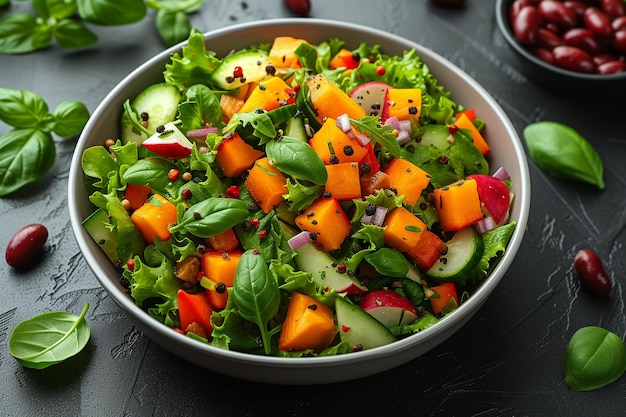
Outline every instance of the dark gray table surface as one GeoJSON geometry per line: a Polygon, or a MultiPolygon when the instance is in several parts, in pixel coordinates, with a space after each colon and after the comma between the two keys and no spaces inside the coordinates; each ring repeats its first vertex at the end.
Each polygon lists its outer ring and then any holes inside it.
{"type": "MultiPolygon", "coordinates": [[[[506,112],[520,134],[528,123],[550,119],[573,126],[594,145],[605,163],[606,190],[600,191],[590,186],[552,179],[531,163],[532,204],[526,239],[511,269],[483,307],[464,328],[435,349],[404,366],[362,380],[322,386],[271,386],[232,379],[198,368],[161,348],[136,329],[100,286],[81,256],[70,228],[66,200],[68,171],[75,140],[57,141],[57,163],[43,179],[0,201],[0,249],[3,254],[12,234],[25,224],[45,224],[50,232],[43,259],[31,269],[19,273],[0,261],[0,415],[19,416],[146,416],[150,415],[263,416],[355,415],[510,416],[617,416],[626,414],[626,377],[600,390],[584,393],[568,390],[564,380],[563,355],[567,341],[578,328],[597,324],[625,337],[626,323],[623,289],[625,281],[626,169],[625,101],[590,100],[584,90],[573,97],[562,97],[533,83],[517,67],[517,61],[496,28],[494,13],[495,0],[468,0],[461,10],[435,7],[425,0],[313,0],[312,17],[349,21],[398,34],[434,50],[463,69],[485,87],[506,112]],[[87,317],[92,330],[91,344],[77,356],[61,365],[39,371],[22,368],[8,353],[8,338],[12,329],[22,320],[46,311],[65,310],[78,313],[86,301],[92,304],[87,317]],[[597,250],[615,284],[609,299],[599,299],[580,290],[572,265],[573,255],[582,247],[597,250]]],[[[115,28],[93,27],[101,38],[95,47],[79,51],[67,51],[57,47],[22,56],[0,56],[0,86],[29,90],[41,95],[52,108],[64,100],[82,100],[92,112],[105,95],[134,68],[164,48],[154,31],[151,17],[139,23],[115,28]]],[[[254,20],[290,16],[280,0],[206,1],[203,9],[192,17],[193,25],[203,31],[254,20]]],[[[0,9],[0,13],[28,9],[30,2],[13,2],[12,8],[0,9]]],[[[0,134],[10,128],[0,123],[0,134]]]]}

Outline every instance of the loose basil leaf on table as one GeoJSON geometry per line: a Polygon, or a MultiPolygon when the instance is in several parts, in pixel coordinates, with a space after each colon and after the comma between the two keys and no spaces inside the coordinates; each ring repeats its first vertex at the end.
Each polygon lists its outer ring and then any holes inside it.
{"type": "Polygon", "coordinates": [[[44,121],[49,118],[49,109],[47,104],[42,97],[30,91],[6,88],[0,88],[0,119],[7,124],[16,128],[39,128],[44,121]]]}
{"type": "Polygon", "coordinates": [[[591,144],[574,129],[561,123],[546,121],[529,124],[524,130],[523,134],[532,160],[542,169],[555,178],[581,181],[597,186],[600,190],[605,187],[603,176],[603,164],[601,158],[591,144]]]}
{"type": "Polygon", "coordinates": [[[79,353],[86,345],[90,337],[90,329],[84,318],[89,307],[87,303],[79,316],[64,311],[44,313],[24,321],[17,325],[11,334],[9,341],[10,353],[24,366],[30,368],[43,369],[61,362],[79,353]]]}
{"type": "Polygon", "coordinates": [[[79,15],[84,20],[98,25],[109,26],[124,25],[138,22],[144,18],[147,12],[147,7],[143,0],[126,0],[123,2],[112,0],[76,0],[79,15]]]}
{"type": "Polygon", "coordinates": [[[241,317],[258,325],[261,332],[265,354],[270,354],[271,350],[270,340],[273,333],[277,331],[278,327],[270,331],[267,330],[268,323],[278,311],[281,297],[278,285],[262,256],[253,250],[247,250],[241,257],[236,270],[236,276],[233,287],[232,295],[241,317]]]}
{"type": "Polygon", "coordinates": [[[572,389],[578,391],[587,391],[601,388],[619,379],[626,370],[626,348],[622,339],[618,335],[600,327],[590,326],[581,328],[574,333],[566,348],[564,359],[565,365],[565,376],[566,384],[572,389]]]}

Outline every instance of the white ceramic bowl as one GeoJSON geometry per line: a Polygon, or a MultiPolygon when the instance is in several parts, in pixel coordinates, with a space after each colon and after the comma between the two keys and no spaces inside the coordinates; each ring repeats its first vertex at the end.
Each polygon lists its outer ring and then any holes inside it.
{"type": "Polygon", "coordinates": [[[105,138],[118,137],[118,128],[123,102],[135,96],[150,84],[161,81],[164,67],[172,53],[181,49],[179,45],[162,52],[135,70],[110,92],[94,112],[78,141],[70,169],[68,202],[72,227],[80,249],[93,273],[110,296],[141,330],[160,345],[177,355],[208,369],[239,378],[270,383],[295,384],[329,383],[359,378],[395,367],[414,359],[438,345],[464,325],[484,303],[511,265],[522,242],[530,207],[530,182],[527,164],[522,146],[516,131],[502,109],[486,91],[464,72],[437,54],[419,45],[400,37],[373,29],[339,22],[311,19],[283,19],[256,22],[228,27],[205,34],[207,46],[222,56],[232,49],[238,49],[254,42],[271,42],[275,36],[288,35],[303,38],[316,43],[335,37],[345,40],[349,47],[355,48],[361,42],[380,44],[384,53],[395,54],[414,48],[444,86],[453,93],[453,98],[464,105],[473,107],[486,122],[486,134],[492,149],[489,161],[493,169],[503,165],[511,175],[515,197],[511,218],[517,225],[506,252],[493,271],[476,292],[452,314],[434,326],[407,338],[379,348],[339,356],[308,358],[278,358],[227,351],[195,341],[176,332],[153,319],[135,304],[118,282],[119,273],[80,224],[93,210],[84,184],[80,161],[83,151],[90,146],[102,144],[105,138]]]}

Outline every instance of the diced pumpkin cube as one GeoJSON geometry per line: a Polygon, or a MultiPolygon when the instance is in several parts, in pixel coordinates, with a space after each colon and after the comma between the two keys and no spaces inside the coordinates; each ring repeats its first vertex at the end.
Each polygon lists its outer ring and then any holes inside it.
{"type": "Polygon", "coordinates": [[[286,104],[295,98],[295,92],[281,77],[272,77],[259,83],[259,85],[255,87],[239,111],[242,113],[253,111],[259,108],[269,111],[286,104]]]}
{"type": "Polygon", "coordinates": [[[169,226],[177,223],[177,209],[175,205],[160,195],[155,193],[150,199],[139,208],[132,213],[131,219],[140,232],[146,243],[153,244],[156,237],[161,241],[166,241],[172,236],[169,230],[169,226]]]}
{"type": "Polygon", "coordinates": [[[228,293],[227,289],[233,287],[237,266],[241,257],[241,252],[237,251],[223,252],[211,251],[205,253],[201,260],[203,277],[200,284],[207,290],[206,293],[213,307],[218,308],[225,308],[228,297],[228,293]]]}
{"type": "Polygon", "coordinates": [[[270,164],[267,156],[257,160],[250,171],[247,178],[244,183],[249,192],[262,210],[266,213],[270,212],[274,207],[279,205],[283,200],[283,194],[287,194],[288,190],[286,186],[286,179],[282,173],[276,168],[270,164]]]}
{"type": "Polygon", "coordinates": [[[459,128],[463,129],[467,129],[471,131],[471,133],[474,144],[484,156],[490,151],[490,148],[483,136],[470,119],[466,113],[462,113],[458,115],[454,124],[459,128]]]}
{"type": "Polygon", "coordinates": [[[329,63],[329,67],[332,69],[343,68],[350,70],[358,67],[360,62],[355,59],[353,52],[347,49],[343,48],[333,57],[329,63]]]}
{"type": "Polygon", "coordinates": [[[399,195],[405,195],[404,203],[410,205],[416,204],[422,192],[429,184],[431,176],[425,171],[416,165],[402,158],[394,158],[387,166],[384,171],[389,177],[390,187],[395,188],[399,195]]]}
{"type": "Polygon", "coordinates": [[[226,123],[231,119],[234,114],[238,113],[244,104],[244,100],[233,95],[226,94],[222,94],[219,103],[223,118],[224,123],[226,123]]]}
{"type": "Polygon", "coordinates": [[[422,233],[420,238],[415,246],[407,251],[407,254],[412,261],[423,271],[429,270],[441,256],[441,249],[445,243],[436,234],[429,230],[424,230],[422,233]]]}
{"type": "Polygon", "coordinates": [[[321,75],[316,75],[308,78],[306,82],[310,92],[310,98],[317,113],[318,113],[317,119],[321,124],[327,118],[331,118],[335,119],[342,114],[348,114],[349,118],[360,119],[366,115],[364,109],[337,86],[321,75]]]}
{"type": "Polygon", "coordinates": [[[150,186],[144,185],[130,184],[129,182],[125,191],[124,197],[129,203],[129,208],[132,210],[136,210],[144,204],[148,198],[152,190],[150,186]]]}
{"type": "Polygon", "coordinates": [[[298,292],[292,292],[288,307],[286,316],[282,327],[279,339],[279,349],[287,351],[297,351],[312,350],[319,353],[331,344],[334,339],[337,332],[337,328],[331,311],[326,305],[307,295],[302,294],[298,292]]]}
{"type": "Polygon", "coordinates": [[[394,89],[387,89],[387,101],[385,105],[386,110],[385,114],[386,118],[395,117],[401,120],[409,120],[412,118],[416,119],[419,118],[422,102],[422,90],[418,88],[408,89],[394,89]]]}
{"type": "Polygon", "coordinates": [[[376,172],[362,175],[360,179],[362,195],[366,196],[367,195],[374,194],[376,190],[391,188],[390,182],[389,175],[381,171],[376,172]]]}
{"type": "Polygon", "coordinates": [[[295,54],[295,50],[303,43],[309,45],[311,44],[308,41],[301,39],[288,36],[280,36],[275,38],[269,53],[269,56],[273,64],[277,68],[302,68],[299,60],[295,54]]]}
{"type": "Polygon", "coordinates": [[[238,134],[234,134],[231,138],[227,138],[222,141],[217,148],[217,152],[215,160],[222,170],[225,176],[232,178],[238,177],[254,165],[255,161],[264,155],[263,152],[255,148],[243,140],[238,134]]]}
{"type": "Polygon", "coordinates": [[[456,231],[472,225],[482,219],[482,214],[481,205],[477,189],[477,184],[475,180],[471,179],[464,179],[443,187],[434,190],[433,195],[433,200],[435,208],[438,214],[442,230],[447,231],[456,231]]]}
{"type": "Polygon", "coordinates": [[[361,197],[361,189],[359,175],[359,167],[357,162],[347,162],[336,164],[326,165],[326,169],[328,174],[328,178],[325,186],[325,190],[330,193],[332,197],[338,200],[344,200],[353,199],[361,197]]]}
{"type": "Polygon", "coordinates": [[[205,239],[206,243],[215,251],[227,252],[236,249],[239,245],[239,241],[233,228],[230,228],[225,231],[217,235],[212,236],[205,239]]]}
{"type": "Polygon", "coordinates": [[[427,228],[426,224],[404,207],[396,207],[388,213],[383,224],[384,229],[383,236],[386,244],[391,247],[401,252],[407,252],[416,245],[422,234],[427,228]]]}
{"type": "Polygon", "coordinates": [[[310,232],[315,234],[316,238],[315,243],[320,250],[327,251],[337,250],[350,233],[352,225],[342,208],[336,199],[322,197],[313,202],[304,212],[296,217],[295,223],[301,230],[310,232]]]}
{"type": "Polygon", "coordinates": [[[336,162],[340,163],[347,162],[359,162],[367,156],[367,149],[359,144],[357,141],[352,139],[340,129],[336,126],[336,120],[332,118],[327,118],[320,128],[309,141],[309,145],[311,146],[326,165],[331,164],[331,157],[336,157],[336,162]]]}

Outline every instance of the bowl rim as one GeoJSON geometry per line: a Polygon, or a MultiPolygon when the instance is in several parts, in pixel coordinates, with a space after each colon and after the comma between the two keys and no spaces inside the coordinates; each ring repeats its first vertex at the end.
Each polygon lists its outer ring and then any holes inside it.
{"type": "Polygon", "coordinates": [[[502,122],[511,139],[519,165],[520,175],[515,203],[520,206],[516,227],[507,247],[507,251],[478,290],[454,312],[434,326],[395,342],[373,349],[341,355],[314,357],[281,357],[260,355],[226,350],[197,341],[173,331],[164,324],[157,321],[136,305],[130,296],[123,294],[94,259],[87,249],[89,237],[82,227],[77,205],[73,203],[75,191],[84,186],[81,165],[81,154],[93,125],[125,85],[125,81],[135,77],[146,69],[169,58],[172,53],[180,51],[187,41],[166,49],[154,56],[131,72],[107,94],[93,113],[76,145],[78,151],[74,153],[70,166],[68,190],[68,202],[71,226],[80,250],[97,280],[120,307],[140,326],[159,332],[166,330],[171,331],[166,337],[184,345],[187,349],[209,354],[217,359],[235,360],[257,366],[277,368],[310,368],[322,365],[356,364],[390,356],[413,348],[423,342],[429,341],[440,333],[450,331],[457,323],[469,320],[472,314],[464,314],[480,308],[492,291],[486,288],[496,286],[511,265],[521,245],[530,211],[530,175],[524,150],[516,130],[500,106],[486,90],[458,67],[437,53],[413,41],[388,32],[347,22],[313,18],[280,18],[236,24],[206,32],[204,36],[205,42],[212,38],[232,34],[242,30],[297,25],[338,28],[374,35],[387,41],[415,48],[419,55],[424,53],[437,60],[444,62],[455,75],[460,78],[483,97],[502,122]]]}
{"type": "Polygon", "coordinates": [[[517,54],[546,71],[550,71],[556,75],[575,78],[586,81],[596,81],[609,82],[613,80],[622,80],[626,78],[626,71],[612,74],[592,74],[573,71],[562,68],[548,63],[540,59],[531,53],[518,42],[514,36],[508,16],[510,6],[516,0],[496,0],[495,13],[498,28],[505,40],[509,45],[517,54]]]}

